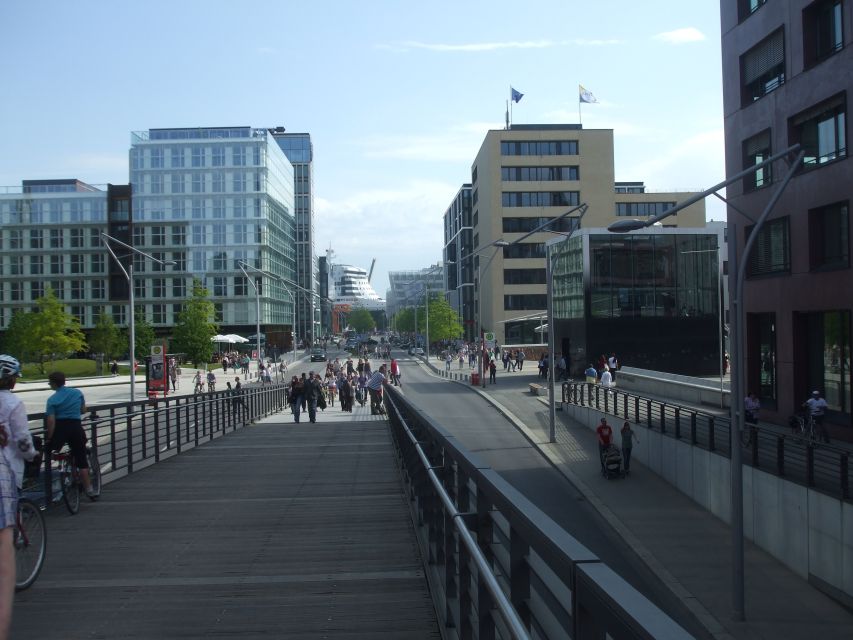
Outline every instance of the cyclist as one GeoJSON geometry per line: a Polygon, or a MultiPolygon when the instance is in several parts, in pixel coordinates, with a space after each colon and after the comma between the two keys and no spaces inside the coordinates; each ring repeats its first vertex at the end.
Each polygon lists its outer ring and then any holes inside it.
{"type": "Polygon", "coordinates": [[[811,397],[802,404],[807,408],[809,414],[815,426],[815,435],[821,437],[826,443],[830,442],[828,434],[823,424],[824,415],[828,405],[825,400],[820,395],[819,390],[814,390],[811,397]]]}
{"type": "Polygon", "coordinates": [[[193,379],[194,385],[194,394],[197,394],[203,392],[203,387],[204,387],[202,379],[202,373],[199,369],[193,379]]]}
{"type": "Polygon", "coordinates": [[[11,620],[16,568],[15,553],[13,540],[16,517],[18,490],[22,485],[24,460],[32,460],[36,454],[28,426],[26,410],[20,399],[12,393],[21,371],[19,361],[8,355],[0,355],[0,637],[7,637],[11,620]]]}
{"type": "Polygon", "coordinates": [[[215,389],[215,385],[216,379],[214,374],[212,371],[208,371],[206,378],[207,380],[208,391],[212,393],[215,389]]]}
{"type": "Polygon", "coordinates": [[[94,501],[96,496],[92,489],[86,453],[86,435],[81,422],[81,414],[86,413],[85,401],[82,393],[77,389],[65,386],[66,380],[64,373],[56,371],[48,375],[49,386],[55,393],[48,399],[46,407],[46,418],[47,430],[45,446],[47,450],[58,451],[67,443],[87,496],[94,501]]]}

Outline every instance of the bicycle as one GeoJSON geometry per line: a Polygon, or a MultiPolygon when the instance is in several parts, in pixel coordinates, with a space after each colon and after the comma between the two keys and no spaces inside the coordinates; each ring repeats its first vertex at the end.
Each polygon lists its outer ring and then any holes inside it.
{"type": "Polygon", "coordinates": [[[15,591],[21,591],[27,589],[35,582],[43,566],[46,553],[47,540],[46,523],[41,508],[28,498],[19,498],[13,537],[13,542],[15,551],[16,571],[15,591]]]}
{"type": "Polygon", "coordinates": [[[208,380],[207,385],[209,394],[215,392],[215,380],[208,380]]]}
{"type": "Polygon", "coordinates": [[[817,442],[820,437],[818,433],[818,426],[812,414],[807,409],[798,413],[791,417],[790,424],[794,436],[806,439],[810,442],[817,442]]]}
{"type": "Polygon", "coordinates": [[[194,395],[198,395],[204,392],[204,383],[199,379],[195,379],[194,394],[194,395]]]}
{"type": "MultiPolygon", "coordinates": [[[[83,488],[78,468],[74,463],[73,456],[70,450],[66,447],[53,455],[53,460],[58,462],[60,492],[67,509],[73,515],[78,513],[80,504],[80,495],[83,488]]],[[[101,489],[101,472],[98,458],[91,448],[87,444],[86,449],[86,456],[89,467],[90,482],[92,493],[89,497],[93,502],[100,497],[101,489]]]]}

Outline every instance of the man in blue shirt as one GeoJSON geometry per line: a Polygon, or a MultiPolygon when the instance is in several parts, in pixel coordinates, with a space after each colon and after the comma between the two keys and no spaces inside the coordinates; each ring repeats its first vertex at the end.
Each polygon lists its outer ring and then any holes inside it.
{"type": "Polygon", "coordinates": [[[63,372],[52,372],[48,377],[50,388],[56,392],[48,399],[46,407],[47,441],[46,446],[53,451],[59,451],[64,444],[68,443],[87,496],[94,501],[95,496],[91,486],[86,450],[86,436],[81,423],[81,414],[87,412],[83,395],[79,390],[65,386],[66,378],[63,372]]]}

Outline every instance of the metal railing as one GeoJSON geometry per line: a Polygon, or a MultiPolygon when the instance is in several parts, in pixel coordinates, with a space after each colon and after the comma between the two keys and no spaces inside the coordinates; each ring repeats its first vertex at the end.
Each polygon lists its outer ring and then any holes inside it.
{"type": "MultiPolygon", "coordinates": [[[[562,384],[562,402],[587,407],[646,426],[665,435],[726,457],[731,455],[729,418],[614,389],[604,389],[600,385],[584,382],[567,382],[562,384]]],[[[750,466],[847,501],[851,501],[849,459],[849,450],[796,435],[754,425],[747,425],[742,442],[742,459],[750,466]]]]}
{"type": "MultiPolygon", "coordinates": [[[[287,390],[284,384],[243,387],[240,393],[225,391],[187,396],[93,406],[87,408],[98,416],[84,421],[90,444],[98,456],[104,481],[115,479],[155,463],[241,427],[259,418],[281,410],[285,407],[287,390]]],[[[41,476],[43,480],[45,498],[48,504],[53,500],[54,487],[50,456],[45,454],[41,476]]],[[[32,434],[44,437],[44,413],[28,414],[32,434]]]]}
{"type": "Polygon", "coordinates": [[[593,638],[636,639],[691,638],[690,634],[638,592],[495,472],[462,447],[455,438],[408,401],[398,390],[389,387],[384,398],[431,590],[445,638],[593,638]]]}

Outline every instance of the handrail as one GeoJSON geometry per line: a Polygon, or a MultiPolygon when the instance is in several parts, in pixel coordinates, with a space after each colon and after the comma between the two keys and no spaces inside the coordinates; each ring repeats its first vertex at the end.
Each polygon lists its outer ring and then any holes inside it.
{"type": "Polygon", "coordinates": [[[445,638],[484,637],[568,637],[572,638],[611,637],[620,639],[689,638],[690,634],[607,566],[597,556],[548,517],[501,476],[460,445],[453,436],[419,410],[396,389],[388,387],[384,399],[430,587],[445,638]]]}
{"type": "MultiPolygon", "coordinates": [[[[730,436],[730,419],[726,416],[719,416],[690,407],[647,397],[613,388],[605,389],[596,384],[584,382],[564,382],[562,386],[562,403],[590,407],[608,414],[630,420],[674,439],[684,441],[727,458],[731,457],[730,436]]],[[[746,432],[748,440],[742,443],[743,461],[750,466],[845,501],[851,501],[849,462],[851,451],[831,444],[821,443],[792,434],[781,433],[775,429],[749,424],[746,432]]]]}
{"type": "MultiPolygon", "coordinates": [[[[287,387],[283,384],[242,387],[240,394],[226,390],[194,396],[181,396],[90,406],[88,410],[99,413],[97,417],[84,422],[88,437],[101,462],[102,474],[105,479],[131,473],[137,468],[158,462],[163,458],[179,454],[185,449],[222,435],[229,429],[234,430],[283,408],[285,404],[287,387]]],[[[48,504],[54,499],[50,456],[45,454],[42,472],[44,498],[48,504]]],[[[43,411],[27,415],[33,435],[43,436],[45,432],[43,411]]],[[[40,494],[37,485],[29,483],[24,490],[40,494]]]]}

